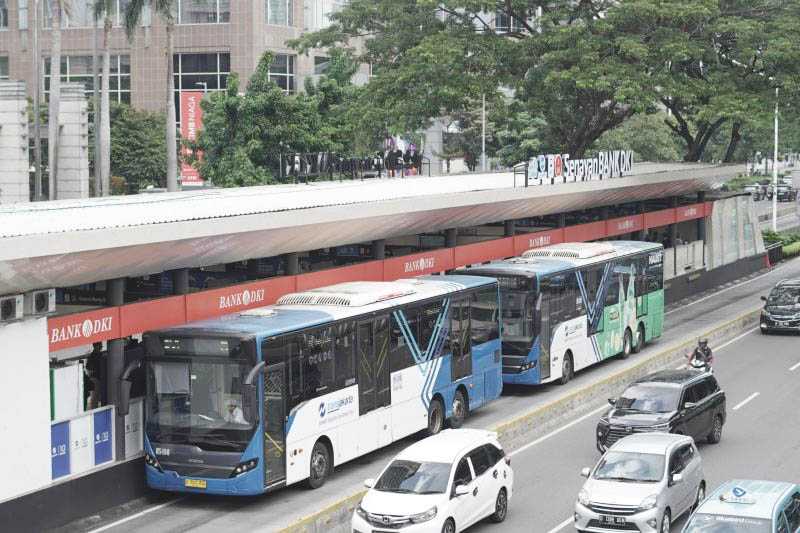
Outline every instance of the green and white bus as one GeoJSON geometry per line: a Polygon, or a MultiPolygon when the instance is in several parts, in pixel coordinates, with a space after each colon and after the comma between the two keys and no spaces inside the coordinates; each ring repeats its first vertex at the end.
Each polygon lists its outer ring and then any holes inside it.
{"type": "Polygon", "coordinates": [[[662,334],[664,313],[663,268],[663,248],[661,244],[633,241],[608,241],[593,243],[567,243],[529,250],[520,257],[495,262],[463,270],[462,273],[495,277],[500,284],[501,302],[503,381],[507,384],[539,384],[557,381],[567,383],[577,371],[616,355],[626,357],[662,334]]]}

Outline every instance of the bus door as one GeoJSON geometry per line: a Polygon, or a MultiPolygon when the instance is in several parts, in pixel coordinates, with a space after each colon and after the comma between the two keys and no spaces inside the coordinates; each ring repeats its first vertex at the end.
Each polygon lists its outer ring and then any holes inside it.
{"type": "MultiPolygon", "coordinates": [[[[391,403],[390,375],[389,362],[389,322],[388,317],[380,317],[373,320],[359,322],[357,328],[358,370],[359,415],[363,416],[382,407],[388,407],[391,403]]],[[[369,418],[375,420],[372,436],[377,436],[377,446],[391,443],[391,414],[388,409],[381,413],[369,418]]],[[[365,419],[364,424],[373,425],[365,419]]]]}
{"type": "Polygon", "coordinates": [[[286,479],[286,459],[285,454],[286,442],[285,433],[286,411],[286,363],[276,363],[266,367],[264,375],[264,415],[265,419],[264,428],[264,448],[265,482],[266,487],[286,479]]]}
{"type": "Polygon", "coordinates": [[[648,299],[646,295],[647,291],[647,257],[638,260],[635,264],[635,285],[636,309],[637,319],[648,314],[648,299]]]}
{"type": "Polygon", "coordinates": [[[549,292],[545,290],[544,284],[542,284],[536,299],[536,315],[538,315],[539,326],[539,340],[540,344],[539,361],[540,380],[549,379],[551,372],[551,358],[550,351],[551,345],[551,326],[550,303],[549,292]]]}
{"type": "Polygon", "coordinates": [[[471,350],[470,311],[469,302],[466,300],[455,300],[451,302],[450,314],[451,316],[451,348],[452,352],[451,367],[451,381],[454,382],[472,374],[472,355],[471,350]]]}

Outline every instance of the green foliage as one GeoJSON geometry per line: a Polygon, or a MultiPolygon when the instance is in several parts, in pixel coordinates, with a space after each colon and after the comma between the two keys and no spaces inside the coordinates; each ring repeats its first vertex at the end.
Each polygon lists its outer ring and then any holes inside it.
{"type": "Polygon", "coordinates": [[[771,230],[763,230],[762,234],[765,244],[769,245],[770,244],[780,243],[784,247],[800,243],[800,233],[775,232],[771,230]]]}
{"type": "Polygon", "coordinates": [[[800,255],[800,241],[797,241],[782,247],[782,254],[784,258],[800,255]]]}
{"type": "Polygon", "coordinates": [[[110,108],[111,126],[111,175],[122,177],[127,181],[129,189],[136,191],[149,185],[163,185],[166,173],[167,157],[166,143],[163,133],[166,122],[164,113],[153,113],[134,109],[125,104],[112,103],[110,108]]]}
{"type": "Polygon", "coordinates": [[[592,147],[592,151],[611,150],[632,150],[635,161],[675,161],[680,159],[682,147],[676,137],[672,135],[665,123],[666,114],[660,112],[651,114],[638,114],[618,127],[604,133],[595,143],[592,147]]]}

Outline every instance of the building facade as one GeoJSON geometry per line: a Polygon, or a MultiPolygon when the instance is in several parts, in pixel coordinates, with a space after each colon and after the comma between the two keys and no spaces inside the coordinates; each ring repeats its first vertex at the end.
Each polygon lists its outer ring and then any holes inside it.
{"type": "MultiPolygon", "coordinates": [[[[287,46],[287,41],[330,24],[330,15],[344,5],[347,0],[174,0],[176,27],[174,43],[175,98],[182,91],[218,91],[226,88],[229,73],[236,72],[244,85],[252,74],[263,52],[270,51],[276,56],[271,71],[272,79],[288,93],[302,89],[305,78],[324,72],[327,60],[323,53],[298,54],[287,46]]],[[[149,110],[164,110],[167,87],[166,28],[162,20],[146,11],[134,36],[129,41],[124,28],[124,11],[130,0],[115,0],[111,41],[111,99],[149,110]]],[[[35,0],[0,0],[0,79],[24,80],[29,88],[35,84],[34,31],[37,18],[40,26],[40,47],[43,70],[42,89],[46,95],[49,88],[50,51],[52,19],[48,8],[49,0],[39,0],[41,12],[36,18],[35,0]]],[[[91,0],[72,0],[69,15],[62,16],[62,52],[61,73],[63,81],[84,83],[88,92],[92,91],[93,53],[102,47],[102,28],[93,28],[91,0]]]]}

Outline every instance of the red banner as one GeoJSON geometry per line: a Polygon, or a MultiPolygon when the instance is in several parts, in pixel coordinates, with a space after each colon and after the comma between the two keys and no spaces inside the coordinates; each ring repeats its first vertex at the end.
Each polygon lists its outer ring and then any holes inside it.
{"type": "Polygon", "coordinates": [[[383,262],[379,260],[349,266],[318,271],[304,274],[297,276],[296,289],[299,292],[321,287],[349,281],[383,281],[383,262]]]}
{"type": "Polygon", "coordinates": [[[600,239],[606,237],[606,228],[605,221],[597,221],[593,222],[577,225],[564,228],[564,236],[565,242],[579,242],[590,241],[600,239]]]}
{"type": "Polygon", "coordinates": [[[296,283],[296,276],[285,276],[260,281],[194,293],[186,296],[186,320],[190,322],[229,314],[253,308],[262,307],[274,303],[279,297],[295,291],[296,283]]]}
{"type": "Polygon", "coordinates": [[[120,307],[111,307],[82,313],[53,317],[48,319],[48,338],[51,351],[90,344],[101,341],[120,337],[120,307]]]}
{"type": "Polygon", "coordinates": [[[183,295],[138,302],[120,307],[120,318],[121,324],[119,335],[123,337],[143,332],[186,323],[186,301],[183,295]]]}
{"type": "Polygon", "coordinates": [[[547,246],[554,244],[559,244],[565,242],[563,229],[555,229],[551,230],[534,232],[518,235],[514,239],[514,248],[515,254],[520,255],[531,249],[547,246]]]}
{"type": "Polygon", "coordinates": [[[644,216],[645,229],[661,227],[675,223],[675,209],[671,208],[645,213],[644,216]]]}
{"type": "Polygon", "coordinates": [[[483,242],[459,246],[453,249],[454,255],[454,267],[458,267],[514,256],[514,237],[507,237],[507,238],[495,239],[483,242]]]}
{"type": "MultiPolygon", "coordinates": [[[[204,95],[204,92],[192,91],[182,91],[180,94],[180,113],[181,135],[183,139],[194,141],[197,137],[198,132],[202,129],[203,119],[203,114],[200,103],[204,95]]],[[[184,186],[202,186],[204,182],[196,168],[184,161],[181,164],[181,184],[184,186]]],[[[183,146],[181,151],[184,159],[188,158],[191,154],[191,150],[183,146]]]]}
{"type": "Polygon", "coordinates": [[[622,217],[610,219],[606,221],[606,236],[613,236],[622,235],[642,230],[644,227],[644,219],[643,215],[632,215],[630,216],[622,217]]]}
{"type": "Polygon", "coordinates": [[[414,254],[388,259],[384,261],[384,269],[383,280],[388,281],[444,271],[454,268],[453,253],[453,249],[441,249],[422,253],[414,254]]]}
{"type": "Polygon", "coordinates": [[[684,206],[676,208],[676,221],[679,222],[697,219],[700,218],[704,218],[706,209],[704,203],[700,203],[684,206]]]}

